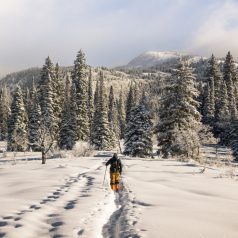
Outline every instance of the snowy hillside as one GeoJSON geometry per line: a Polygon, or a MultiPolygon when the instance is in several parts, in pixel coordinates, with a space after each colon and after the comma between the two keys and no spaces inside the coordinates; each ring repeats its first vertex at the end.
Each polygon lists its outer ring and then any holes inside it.
{"type": "Polygon", "coordinates": [[[100,152],[97,157],[57,159],[48,160],[46,165],[42,166],[38,160],[26,161],[19,160],[14,165],[0,159],[0,186],[1,190],[0,203],[0,237],[19,238],[19,237],[30,238],[66,237],[71,238],[83,237],[87,238],[108,237],[129,237],[192,238],[210,237],[209,238],[237,237],[238,198],[237,181],[229,176],[230,168],[216,168],[206,169],[205,173],[201,173],[202,168],[193,164],[182,163],[174,160],[155,160],[135,158],[131,159],[122,158],[123,164],[123,190],[118,193],[112,192],[109,185],[109,173],[106,174],[106,180],[103,185],[106,157],[100,157],[100,152]]]}
{"type": "MultiPolygon", "coordinates": [[[[128,85],[133,81],[140,82],[144,82],[144,78],[143,80],[142,77],[144,75],[136,75],[138,76],[128,74],[128,73],[117,71],[119,70],[109,69],[104,67],[102,67],[97,68],[92,68],[92,70],[93,87],[95,87],[96,83],[97,82],[95,81],[99,79],[99,72],[102,71],[104,75],[105,83],[106,88],[109,89],[112,84],[113,88],[114,86],[115,94],[118,95],[120,90],[124,92],[128,89],[128,85]]],[[[39,81],[41,76],[41,69],[39,68],[31,68],[33,69],[29,69],[9,74],[0,80],[0,89],[6,85],[11,91],[15,90],[16,86],[16,85],[20,85],[23,89],[27,87],[31,87],[32,81],[33,78],[36,83],[40,82],[39,81]]],[[[68,73],[72,71],[72,67],[61,67],[60,69],[63,77],[68,73]]]]}
{"type": "Polygon", "coordinates": [[[15,90],[15,88],[17,84],[21,86],[28,86],[31,84],[33,77],[35,81],[38,82],[40,78],[41,69],[39,68],[31,68],[29,69],[24,70],[16,72],[15,72],[8,74],[2,78],[0,80],[0,88],[1,88],[5,85],[11,90],[15,90]]]}
{"type": "Polygon", "coordinates": [[[123,67],[128,68],[130,68],[151,67],[160,65],[166,63],[176,62],[178,59],[183,58],[190,59],[193,61],[197,61],[202,57],[197,56],[193,56],[185,53],[182,53],[170,51],[166,51],[162,52],[158,51],[148,51],[144,53],[143,53],[130,61],[126,66],[123,67]]]}

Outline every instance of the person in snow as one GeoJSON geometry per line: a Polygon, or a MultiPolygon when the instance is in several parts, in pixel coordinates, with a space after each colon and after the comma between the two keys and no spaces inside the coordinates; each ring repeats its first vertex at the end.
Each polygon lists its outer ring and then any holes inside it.
{"type": "Polygon", "coordinates": [[[122,165],[121,161],[118,157],[116,153],[114,153],[112,158],[111,158],[107,161],[106,166],[110,165],[110,181],[111,189],[115,191],[118,191],[119,189],[120,176],[122,172],[122,165]]]}

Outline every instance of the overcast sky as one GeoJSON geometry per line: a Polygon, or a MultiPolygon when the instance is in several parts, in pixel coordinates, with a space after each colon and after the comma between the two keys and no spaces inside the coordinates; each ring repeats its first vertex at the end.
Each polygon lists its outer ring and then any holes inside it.
{"type": "Polygon", "coordinates": [[[53,61],[65,66],[72,65],[77,52],[81,48],[85,51],[88,63],[94,66],[102,65],[113,66],[125,64],[134,57],[148,50],[162,51],[167,50],[175,50],[209,56],[213,52],[218,56],[224,56],[229,49],[236,59],[238,55],[238,0],[0,0],[0,74],[36,66],[42,66],[46,57],[49,55],[53,61]]]}

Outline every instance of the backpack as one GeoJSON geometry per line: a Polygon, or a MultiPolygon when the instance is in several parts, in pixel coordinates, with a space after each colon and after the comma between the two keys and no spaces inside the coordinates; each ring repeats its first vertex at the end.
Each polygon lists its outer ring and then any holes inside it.
{"type": "Polygon", "coordinates": [[[114,160],[111,165],[111,170],[110,168],[111,172],[119,172],[120,168],[119,158],[118,160],[118,158],[114,160]]]}

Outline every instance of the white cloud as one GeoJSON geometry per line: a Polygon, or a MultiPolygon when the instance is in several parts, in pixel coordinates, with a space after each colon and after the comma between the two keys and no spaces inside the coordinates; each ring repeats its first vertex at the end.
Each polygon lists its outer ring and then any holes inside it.
{"type": "Polygon", "coordinates": [[[107,0],[12,0],[0,0],[0,71],[4,73],[33,66],[41,66],[48,54],[54,61],[58,61],[62,65],[71,65],[78,49],[83,48],[87,54],[90,64],[97,65],[116,65],[126,63],[137,54],[147,50],[156,49],[166,44],[173,31],[175,23],[171,20],[171,16],[175,16],[181,4],[181,0],[177,0],[179,5],[173,4],[175,0],[170,0],[170,4],[164,5],[167,0],[150,0],[150,5],[141,0],[119,0],[117,1],[107,0]]]}
{"type": "Polygon", "coordinates": [[[231,51],[236,58],[238,55],[238,2],[229,0],[228,1],[224,1],[222,5],[213,10],[209,16],[196,32],[193,36],[192,40],[188,43],[187,50],[196,53],[209,55],[213,53],[220,57],[225,56],[228,51],[231,51]]]}
{"type": "Polygon", "coordinates": [[[229,50],[238,54],[237,44],[238,40],[238,4],[238,0],[157,0],[119,0],[115,1],[111,0],[0,0],[0,73],[5,73],[34,66],[41,66],[48,55],[55,61],[59,61],[60,65],[71,65],[78,49],[83,48],[87,56],[88,63],[94,65],[105,65],[109,66],[127,63],[132,58],[144,51],[151,50],[184,50],[209,55],[212,51],[216,54],[223,55],[229,50]],[[192,32],[195,32],[187,47],[185,47],[187,39],[191,39],[192,32]],[[205,16],[209,17],[204,21],[205,16]]]}

